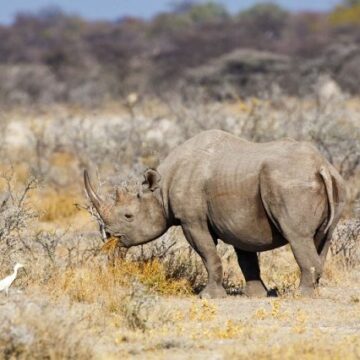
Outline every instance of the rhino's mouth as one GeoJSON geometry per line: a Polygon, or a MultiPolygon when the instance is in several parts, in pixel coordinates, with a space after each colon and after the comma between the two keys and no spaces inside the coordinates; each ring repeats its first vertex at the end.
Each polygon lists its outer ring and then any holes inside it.
{"type": "Polygon", "coordinates": [[[131,243],[127,235],[123,234],[114,234],[111,236],[118,238],[119,244],[121,247],[125,247],[127,248],[131,246],[131,243]]]}
{"type": "Polygon", "coordinates": [[[106,228],[105,224],[101,223],[100,226],[100,231],[102,239],[104,242],[113,237],[120,238],[125,235],[122,234],[116,233],[110,231],[106,228]]]}
{"type": "Polygon", "coordinates": [[[120,247],[125,247],[127,248],[131,246],[131,242],[130,242],[128,237],[124,234],[116,233],[111,233],[107,231],[104,228],[103,237],[103,242],[107,242],[112,240],[117,239],[117,241],[120,247]]]}

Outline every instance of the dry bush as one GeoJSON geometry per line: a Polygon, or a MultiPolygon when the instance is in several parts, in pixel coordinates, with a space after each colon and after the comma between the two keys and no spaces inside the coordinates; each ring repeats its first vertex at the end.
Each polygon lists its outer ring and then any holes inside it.
{"type": "Polygon", "coordinates": [[[336,229],[332,240],[331,251],[331,255],[338,260],[343,263],[346,268],[353,268],[360,265],[360,219],[348,219],[339,224],[336,229]]]}
{"type": "Polygon", "coordinates": [[[2,306],[0,314],[0,358],[5,359],[28,359],[32,358],[43,359],[89,359],[93,358],[93,344],[90,343],[85,335],[88,328],[95,325],[89,316],[79,309],[71,308],[64,301],[56,306],[48,301],[22,297],[18,297],[16,301],[9,302],[2,306]]]}
{"type": "Polygon", "coordinates": [[[206,282],[206,274],[205,269],[201,260],[190,246],[188,248],[183,250],[179,250],[177,253],[173,252],[167,255],[163,262],[164,264],[166,275],[167,278],[172,281],[178,281],[185,280],[189,284],[191,291],[197,293],[205,286],[206,282]]]}
{"type": "Polygon", "coordinates": [[[31,222],[35,219],[36,215],[35,213],[29,204],[29,193],[36,187],[36,183],[35,179],[31,179],[20,189],[15,188],[13,180],[13,173],[3,175],[2,180],[5,186],[5,191],[3,192],[2,199],[0,203],[0,246],[2,254],[2,265],[8,265],[11,261],[20,260],[21,256],[28,250],[27,240],[23,238],[24,232],[28,227],[31,222]]]}
{"type": "Polygon", "coordinates": [[[72,300],[84,302],[93,302],[102,294],[106,294],[111,297],[111,293],[117,288],[123,288],[135,281],[140,283],[151,291],[157,292],[161,294],[172,295],[177,295],[181,294],[186,295],[191,293],[191,287],[187,280],[183,278],[179,279],[172,279],[167,276],[164,265],[157,260],[143,262],[143,261],[118,260],[114,266],[110,265],[102,265],[99,262],[92,265],[80,266],[75,267],[53,272],[53,278],[48,284],[53,284],[53,280],[58,284],[54,291],[59,291],[60,294],[65,293],[69,295],[72,300]]]}
{"type": "Polygon", "coordinates": [[[121,262],[116,267],[104,265],[77,267],[63,271],[54,270],[46,286],[47,291],[57,302],[64,296],[68,297],[72,303],[93,304],[100,304],[102,312],[106,315],[112,314],[120,318],[123,324],[130,329],[144,331],[164,323],[170,320],[170,315],[162,307],[156,292],[163,294],[170,294],[189,293],[190,289],[184,280],[176,282],[170,282],[164,278],[164,270],[158,262],[145,264],[135,264],[131,262],[121,262]]]}
{"type": "Polygon", "coordinates": [[[299,283],[300,275],[300,271],[289,246],[288,246],[259,254],[259,258],[262,277],[269,290],[276,292],[279,296],[290,294],[295,291],[299,283]]]}
{"type": "Polygon", "coordinates": [[[121,314],[125,320],[126,326],[133,330],[137,330],[146,331],[154,325],[154,317],[160,317],[162,323],[167,321],[167,314],[161,311],[157,305],[158,299],[155,295],[151,293],[141,284],[135,281],[131,285],[127,295],[121,299],[121,314]]]}
{"type": "MultiPolygon", "coordinates": [[[[147,271],[147,266],[142,267],[141,271],[149,272],[149,286],[156,281],[156,277],[151,275],[152,270],[156,273],[158,278],[165,280],[160,282],[169,287],[167,290],[161,286],[152,287],[160,293],[177,295],[196,293],[203,287],[206,282],[206,272],[201,260],[192,247],[188,244],[179,228],[172,228],[160,238],[153,242],[137,247],[129,249],[126,253],[126,259],[136,264],[149,264],[149,271],[147,271]]],[[[118,262],[118,266],[122,265],[118,262]]]]}

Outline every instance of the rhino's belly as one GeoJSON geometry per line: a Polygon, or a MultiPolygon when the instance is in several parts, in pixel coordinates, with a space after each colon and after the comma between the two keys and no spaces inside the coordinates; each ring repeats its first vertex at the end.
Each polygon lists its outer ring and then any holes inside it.
{"type": "Polygon", "coordinates": [[[287,240],[282,237],[280,233],[276,232],[267,236],[263,236],[263,234],[255,232],[251,234],[243,231],[243,229],[238,228],[228,229],[216,231],[217,237],[226,243],[234,246],[235,247],[246,251],[259,252],[270,250],[280,247],[287,244],[287,240]]]}
{"type": "Polygon", "coordinates": [[[212,201],[209,205],[209,222],[215,235],[224,242],[246,251],[264,251],[273,249],[285,245],[287,242],[277,230],[273,224],[271,224],[263,206],[260,197],[256,197],[251,199],[228,198],[227,201],[220,201],[222,202],[212,201]]]}

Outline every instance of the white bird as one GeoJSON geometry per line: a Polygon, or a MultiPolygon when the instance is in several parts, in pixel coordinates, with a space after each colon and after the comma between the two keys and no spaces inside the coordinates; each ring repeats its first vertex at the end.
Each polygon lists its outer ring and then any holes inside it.
{"type": "Polygon", "coordinates": [[[16,263],[14,267],[14,272],[10,275],[6,277],[2,280],[0,282],[0,291],[5,291],[6,295],[8,295],[9,288],[15,279],[16,279],[18,270],[20,268],[24,268],[24,266],[20,263],[16,263]]]}

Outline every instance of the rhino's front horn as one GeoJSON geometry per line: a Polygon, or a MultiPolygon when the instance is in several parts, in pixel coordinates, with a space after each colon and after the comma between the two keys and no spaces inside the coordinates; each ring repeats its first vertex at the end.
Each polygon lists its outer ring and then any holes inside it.
{"type": "Polygon", "coordinates": [[[85,170],[84,173],[84,181],[85,187],[87,194],[92,202],[96,209],[99,213],[101,216],[101,210],[103,202],[101,198],[96,194],[90,182],[90,179],[87,170],[85,170]]]}

